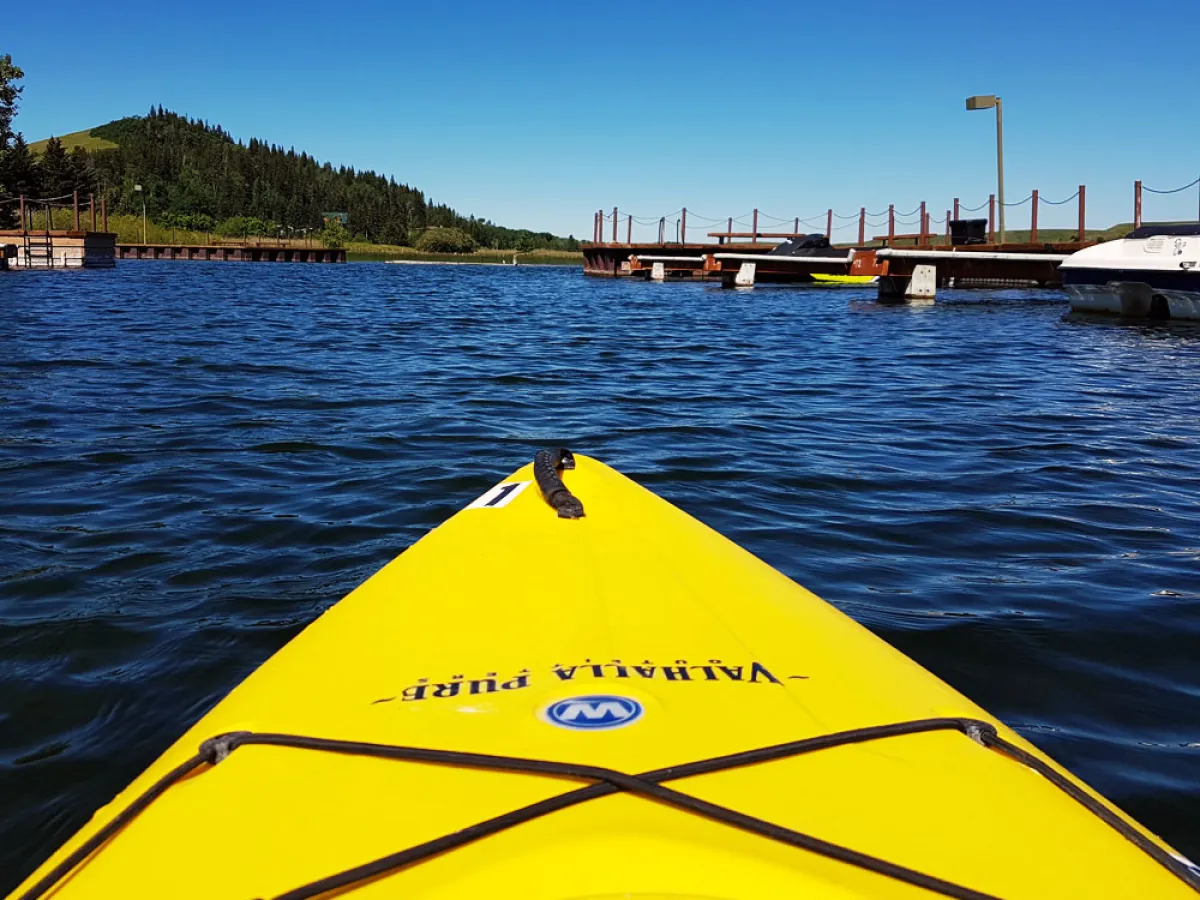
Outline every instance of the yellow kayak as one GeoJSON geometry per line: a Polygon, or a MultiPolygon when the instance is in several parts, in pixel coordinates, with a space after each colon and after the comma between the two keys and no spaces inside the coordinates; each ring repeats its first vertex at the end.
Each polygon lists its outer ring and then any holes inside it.
{"type": "Polygon", "coordinates": [[[840,284],[861,285],[874,283],[878,281],[878,276],[868,275],[848,275],[826,274],[812,274],[811,277],[814,282],[826,284],[840,284]]]}
{"type": "Polygon", "coordinates": [[[556,450],[493,487],[334,606],[229,694],[21,885],[13,897],[239,900],[341,896],[419,900],[652,900],[918,898],[1194,898],[1197,870],[1154,836],[987,713],[819,598],[707,527],[598,461],[556,450]]]}

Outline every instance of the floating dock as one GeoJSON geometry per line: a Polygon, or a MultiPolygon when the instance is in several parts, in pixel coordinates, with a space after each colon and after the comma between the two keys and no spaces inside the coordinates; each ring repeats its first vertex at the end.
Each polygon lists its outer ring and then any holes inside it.
{"type": "Polygon", "coordinates": [[[179,260],[288,263],[346,263],[346,249],[316,248],[243,244],[190,245],[182,244],[118,244],[117,257],[122,260],[179,260]]]}
{"type": "MultiPolygon", "coordinates": [[[[880,300],[932,300],[938,287],[1022,286],[1059,287],[1063,283],[1057,268],[1069,255],[1094,243],[1086,239],[1086,186],[1081,185],[1073,195],[1062,200],[1047,200],[1036,190],[1017,203],[1000,204],[994,194],[977,206],[964,206],[957,197],[937,219],[924,200],[908,212],[898,212],[894,204],[875,214],[862,207],[844,216],[831,209],[810,218],[761,216],[757,208],[742,218],[713,219],[692,215],[693,229],[698,218],[708,242],[688,242],[689,209],[685,208],[666,216],[648,218],[599,210],[594,215],[593,241],[582,245],[585,275],[607,277],[638,277],[656,281],[719,280],[724,286],[748,288],[758,283],[793,284],[820,282],[877,283],[880,300]],[[1044,205],[1060,207],[1076,203],[1078,227],[1066,231],[1068,240],[1039,241],[1039,208],[1044,205]],[[1029,203],[1028,241],[1006,243],[1002,226],[997,234],[997,215],[1006,207],[1015,207],[1029,203]],[[634,226],[657,229],[657,241],[635,242],[634,226]],[[798,245],[775,252],[783,241],[797,241],[798,245]],[[668,227],[673,225],[675,241],[668,240],[668,227]],[[823,231],[824,244],[811,240],[823,231]],[[969,218],[986,209],[986,217],[969,218]]],[[[1140,187],[1138,183],[1136,216],[1140,217],[1140,187]]]]}
{"type": "Polygon", "coordinates": [[[1023,286],[1058,287],[1063,283],[1057,267],[1065,258],[1089,243],[1076,241],[1067,243],[896,247],[832,247],[818,256],[770,255],[777,245],[764,243],[678,244],[630,244],[592,243],[583,245],[585,275],[608,277],[629,277],[660,281],[713,280],[730,287],[751,287],[758,283],[797,284],[820,280],[820,276],[849,276],[876,280],[880,299],[932,299],[937,287],[1023,286]]]}

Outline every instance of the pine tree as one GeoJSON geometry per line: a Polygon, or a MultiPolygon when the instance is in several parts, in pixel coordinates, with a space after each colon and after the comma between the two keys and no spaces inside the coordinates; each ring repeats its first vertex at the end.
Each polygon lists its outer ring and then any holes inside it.
{"type": "Polygon", "coordinates": [[[23,71],[12,63],[11,54],[2,54],[0,58],[0,154],[6,152],[14,136],[12,129],[12,121],[16,114],[19,97],[23,88],[15,83],[24,77],[23,71]]]}
{"type": "Polygon", "coordinates": [[[6,191],[12,196],[35,196],[39,191],[38,174],[35,160],[29,149],[22,133],[18,132],[3,160],[4,173],[0,177],[3,181],[6,191]]]}
{"type": "Polygon", "coordinates": [[[81,146],[75,146],[71,152],[70,157],[70,162],[73,174],[73,187],[83,197],[97,189],[97,177],[95,167],[87,150],[81,146]]]}
{"type": "MultiPolygon", "coordinates": [[[[8,150],[0,155],[0,194],[6,194],[9,200],[23,196],[34,196],[37,192],[37,174],[35,162],[22,134],[17,132],[8,150]]],[[[11,202],[0,205],[0,228],[19,227],[19,204],[11,202]]]]}
{"type": "Polygon", "coordinates": [[[56,198],[71,194],[75,185],[75,171],[60,140],[53,136],[47,143],[38,167],[39,173],[39,187],[43,197],[56,198]]]}

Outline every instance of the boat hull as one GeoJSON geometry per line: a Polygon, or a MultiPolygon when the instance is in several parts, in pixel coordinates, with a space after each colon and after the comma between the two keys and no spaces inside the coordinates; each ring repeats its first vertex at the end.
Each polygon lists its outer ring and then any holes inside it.
{"type": "Polygon", "coordinates": [[[1200,320],[1200,284],[1194,284],[1199,278],[1193,277],[1192,289],[1181,286],[1163,284],[1161,277],[1146,279],[1147,273],[1121,273],[1105,272],[1096,274],[1111,280],[1077,281],[1064,277],[1064,286],[1069,295],[1072,311],[1080,312],[1112,314],[1125,317],[1171,319],[1200,320]]]}
{"type": "Polygon", "coordinates": [[[1126,238],[1089,247],[1072,255],[1060,267],[1064,287],[1070,295],[1072,311],[1111,314],[1127,317],[1165,319],[1200,319],[1200,235],[1193,233],[1194,226],[1153,226],[1131,234],[1126,238]]]}

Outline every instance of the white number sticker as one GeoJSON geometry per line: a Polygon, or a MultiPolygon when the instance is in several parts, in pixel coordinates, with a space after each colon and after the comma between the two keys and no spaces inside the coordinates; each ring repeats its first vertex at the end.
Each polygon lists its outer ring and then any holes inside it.
{"type": "Polygon", "coordinates": [[[504,507],[519,495],[531,482],[524,481],[522,482],[511,482],[498,484],[466,507],[468,509],[496,509],[504,507]]]}

